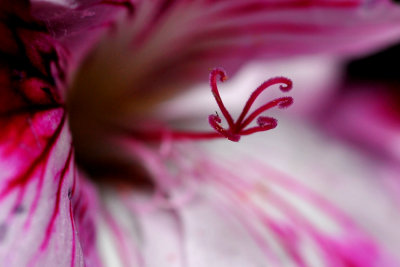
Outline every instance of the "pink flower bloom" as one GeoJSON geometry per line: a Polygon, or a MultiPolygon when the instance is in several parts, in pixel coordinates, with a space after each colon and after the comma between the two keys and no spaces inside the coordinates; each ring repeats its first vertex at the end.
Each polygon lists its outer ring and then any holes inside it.
{"type": "MultiPolygon", "coordinates": [[[[381,171],[370,157],[353,150],[340,141],[330,139],[301,119],[284,118],[281,112],[272,115],[280,118],[278,127],[267,133],[259,133],[277,127],[277,121],[264,112],[275,107],[287,108],[294,101],[288,95],[266,98],[263,91],[289,91],[293,81],[278,74],[278,78],[263,77],[251,91],[243,90],[234,99],[235,104],[249,97],[240,110],[225,103],[224,92],[219,83],[226,80],[226,72],[214,66],[223,66],[229,75],[236,75],[248,61],[275,61],[313,54],[335,61],[372,51],[399,39],[400,9],[394,2],[349,0],[156,1],[91,0],[52,2],[22,0],[18,1],[1,0],[0,11],[0,127],[0,204],[0,259],[4,266],[347,266],[400,266],[395,254],[400,248],[400,237],[394,233],[400,219],[398,207],[391,202],[379,180],[373,179],[381,171]],[[197,100],[189,97],[174,103],[179,107],[163,106],[169,100],[193,90],[196,86],[202,87],[217,104],[210,110],[193,110],[197,100]],[[204,86],[209,71],[211,89],[204,86]]],[[[299,93],[300,106],[312,106],[314,112],[319,106],[319,99],[311,101],[299,93]]]]}

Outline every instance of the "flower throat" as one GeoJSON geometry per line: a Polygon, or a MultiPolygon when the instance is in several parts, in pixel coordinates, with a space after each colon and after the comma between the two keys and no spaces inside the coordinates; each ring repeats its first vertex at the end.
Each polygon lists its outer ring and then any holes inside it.
{"type": "MultiPolygon", "coordinates": [[[[83,75],[86,85],[79,84],[79,78],[68,99],[69,122],[75,148],[76,160],[91,176],[99,177],[104,176],[127,176],[134,175],[138,178],[138,173],[143,173],[143,177],[147,176],[140,163],[141,159],[128,146],[133,142],[140,142],[144,144],[159,144],[166,140],[206,140],[220,138],[226,138],[231,141],[238,142],[242,136],[274,129],[277,125],[277,119],[262,115],[262,113],[274,107],[285,108],[293,103],[292,97],[286,96],[277,98],[262,105],[250,113],[252,106],[261,93],[271,86],[278,85],[282,92],[289,92],[292,88],[292,81],[284,77],[271,78],[263,83],[251,94],[238,118],[235,121],[225,106],[219,93],[217,82],[223,82],[227,80],[227,75],[221,68],[215,68],[210,72],[209,79],[211,90],[222,115],[228,127],[223,128],[221,116],[217,112],[208,116],[208,121],[213,130],[207,131],[187,131],[175,130],[163,127],[155,128],[138,127],[130,128],[120,123],[117,113],[113,113],[114,103],[109,101],[110,97],[104,97],[100,87],[94,96],[85,90],[96,88],[87,81],[87,75],[83,75]]],[[[111,90],[105,93],[114,92],[111,90]]]]}

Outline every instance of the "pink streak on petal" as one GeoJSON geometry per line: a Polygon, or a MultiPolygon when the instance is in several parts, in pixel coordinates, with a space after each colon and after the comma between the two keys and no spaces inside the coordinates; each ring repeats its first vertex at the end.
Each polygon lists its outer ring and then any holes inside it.
{"type": "Polygon", "coordinates": [[[40,247],[40,250],[44,251],[46,248],[48,244],[54,224],[56,218],[59,214],[60,203],[61,195],[61,190],[68,171],[70,171],[72,155],[72,147],[68,153],[68,157],[65,163],[64,167],[61,171],[60,176],[58,180],[58,185],[55,204],[49,223],[47,227],[45,237],[40,247]]]}
{"type": "MultiPolygon", "coordinates": [[[[118,247],[119,256],[120,256],[124,266],[131,266],[131,260],[132,248],[133,244],[129,244],[127,239],[124,235],[124,233],[121,228],[113,217],[108,211],[104,211],[104,218],[109,227],[112,232],[115,239],[116,246],[118,247]]],[[[139,266],[144,266],[140,256],[136,258],[138,259],[139,266]]],[[[136,250],[134,250],[137,254],[138,254],[136,250]]]]}
{"type": "Polygon", "coordinates": [[[28,219],[26,221],[24,228],[28,229],[31,221],[31,218],[34,214],[37,208],[39,201],[41,193],[43,187],[44,177],[44,169],[43,167],[40,175],[38,183],[37,181],[37,186],[34,200],[29,211],[28,219]]]}
{"type": "Polygon", "coordinates": [[[98,199],[98,193],[93,184],[85,178],[85,177],[82,173],[78,173],[75,168],[74,179],[72,185],[68,190],[68,197],[70,200],[72,205],[73,217],[75,224],[75,231],[77,243],[77,247],[83,251],[86,266],[98,267],[103,266],[98,253],[96,244],[97,230],[96,220],[100,211],[100,202],[98,199]]]}
{"type": "Polygon", "coordinates": [[[75,222],[73,217],[72,204],[70,201],[69,206],[70,221],[71,225],[72,239],[71,258],[71,265],[69,266],[74,267],[75,265],[75,255],[76,247],[75,226],[75,222]]]}

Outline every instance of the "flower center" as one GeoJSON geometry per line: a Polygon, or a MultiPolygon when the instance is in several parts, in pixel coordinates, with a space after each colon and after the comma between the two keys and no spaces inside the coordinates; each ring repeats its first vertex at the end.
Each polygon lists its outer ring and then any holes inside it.
{"type": "Polygon", "coordinates": [[[133,80],[130,70],[129,62],[124,61],[125,56],[120,54],[105,55],[105,48],[102,53],[97,53],[98,57],[90,58],[84,62],[77,74],[67,96],[67,107],[69,114],[69,121],[74,143],[77,162],[92,176],[98,177],[111,175],[114,177],[120,174],[125,177],[133,175],[138,178],[138,173],[142,173],[144,177],[147,176],[140,163],[141,159],[130,146],[135,142],[146,144],[161,143],[167,139],[172,140],[195,140],[221,138],[226,138],[235,142],[239,141],[242,136],[275,128],[278,120],[260,114],[274,107],[285,108],[293,104],[293,99],[287,96],[275,99],[260,106],[250,113],[252,107],[255,101],[262,92],[273,85],[280,85],[281,91],[286,92],[292,88],[292,83],[289,79],[282,77],[272,78],[263,83],[251,94],[240,115],[235,122],[223,103],[217,85],[218,79],[222,82],[227,79],[226,73],[221,69],[217,68],[211,71],[209,78],[212,93],[227,124],[227,128],[223,128],[221,118],[218,113],[209,115],[208,121],[214,131],[188,131],[174,130],[157,123],[152,123],[157,127],[150,128],[143,126],[154,120],[144,115],[151,113],[152,107],[164,99],[153,98],[153,95],[163,95],[163,88],[155,90],[141,89],[145,84],[136,72],[133,80]],[[139,88],[132,90],[132,84],[139,88]],[[115,60],[115,68],[110,67],[115,60]],[[250,126],[255,121],[257,125],[250,126]]]}

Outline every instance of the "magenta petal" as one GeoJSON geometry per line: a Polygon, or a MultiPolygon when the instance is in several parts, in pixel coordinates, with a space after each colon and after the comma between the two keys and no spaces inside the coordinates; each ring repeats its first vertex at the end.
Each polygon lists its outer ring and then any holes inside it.
{"type": "MultiPolygon", "coordinates": [[[[89,225],[85,231],[86,235],[92,234],[92,239],[77,234],[83,224],[87,225],[87,221],[92,219],[92,212],[86,212],[82,216],[78,216],[83,201],[79,197],[87,186],[81,186],[76,171],[69,129],[60,91],[57,84],[64,82],[64,67],[61,59],[63,50],[49,34],[43,24],[30,15],[28,1],[17,1],[12,3],[7,0],[1,7],[0,31],[3,35],[5,45],[0,46],[0,88],[0,182],[0,219],[1,231],[0,262],[5,266],[84,266],[86,262],[96,258],[93,254],[95,228],[89,225]]],[[[99,266],[94,262],[91,266],[99,266]]]]}
{"type": "Polygon", "coordinates": [[[96,263],[95,238],[95,229],[93,221],[93,194],[85,181],[79,178],[74,162],[70,135],[62,109],[31,114],[23,114],[7,119],[9,123],[4,123],[2,118],[2,133],[0,143],[0,166],[1,172],[0,197],[1,215],[0,213],[1,231],[0,261],[7,266],[86,266],[100,266],[96,263]]]}
{"type": "Polygon", "coordinates": [[[73,254],[77,254],[74,264],[78,265],[83,262],[80,250],[72,241],[75,236],[72,228],[73,222],[69,216],[69,207],[68,188],[72,186],[74,169],[69,135],[62,110],[31,114],[24,114],[8,119],[7,127],[2,127],[1,152],[1,164],[2,176],[0,190],[1,209],[2,211],[1,220],[5,230],[3,236],[1,251],[1,260],[9,266],[34,266],[52,262],[65,264],[70,262],[73,254]]]}

